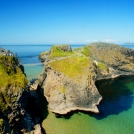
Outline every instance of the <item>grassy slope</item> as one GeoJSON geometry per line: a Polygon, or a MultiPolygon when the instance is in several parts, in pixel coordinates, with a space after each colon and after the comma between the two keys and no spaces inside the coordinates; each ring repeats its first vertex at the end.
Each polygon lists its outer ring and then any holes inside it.
{"type": "MultiPolygon", "coordinates": [[[[129,52],[130,50],[117,45],[113,44],[98,42],[97,43],[93,43],[89,45],[85,46],[81,48],[77,48],[72,51],[73,52],[59,50],[57,46],[53,46],[50,51],[50,54],[48,58],[51,62],[48,64],[55,70],[63,73],[69,77],[72,77],[79,76],[85,72],[88,73],[87,70],[87,69],[94,60],[95,60],[99,63],[98,64],[97,66],[100,71],[104,72],[106,71],[107,73],[108,66],[115,65],[120,66],[120,65],[122,62],[127,63],[131,60],[131,57],[127,57],[127,59],[126,60],[126,55],[129,55],[129,52]],[[58,57],[58,59],[56,60],[52,60],[55,59],[58,57]]],[[[129,64],[122,64],[122,68],[125,67],[129,69],[132,69],[133,65],[129,64]]]]}
{"type": "Polygon", "coordinates": [[[19,87],[20,87],[24,88],[26,83],[27,83],[27,80],[25,76],[21,70],[17,65],[16,67],[16,64],[14,60],[14,57],[2,56],[0,56],[0,88],[4,88],[2,87],[6,88],[10,87],[10,86],[18,88],[19,87]]]}
{"type": "Polygon", "coordinates": [[[49,63],[49,64],[54,70],[64,73],[64,75],[65,75],[72,78],[75,77],[83,75],[81,74],[86,75],[88,72],[87,73],[88,69],[88,68],[90,64],[90,62],[87,57],[83,56],[82,57],[78,56],[73,56],[71,57],[59,60],[52,62],[49,63]]]}
{"type": "MultiPolygon", "coordinates": [[[[83,75],[86,75],[90,73],[90,70],[87,68],[89,68],[91,64],[91,59],[92,61],[94,60],[93,56],[94,54],[92,50],[93,50],[93,46],[85,46],[81,48],[77,48],[75,49],[71,52],[65,51],[65,52],[61,50],[59,50],[57,46],[53,46],[51,49],[51,54],[49,55],[49,59],[55,59],[55,57],[65,57],[67,58],[65,58],[58,60],[54,60],[54,61],[49,63],[50,66],[55,70],[61,72],[65,75],[72,78],[83,75]],[[68,57],[66,57],[67,55],[68,57]],[[90,56],[90,60],[89,58],[90,56]]],[[[97,60],[98,64],[98,69],[103,71],[107,70],[107,65],[106,65],[102,62],[98,62],[97,60]]]]}
{"type": "Polygon", "coordinates": [[[98,42],[97,43],[93,43],[89,45],[88,44],[88,48],[90,48],[92,52],[92,57],[97,60],[101,62],[106,63],[110,65],[115,65],[116,63],[117,67],[121,62],[127,63],[130,62],[130,61],[132,57],[128,56],[129,55],[130,55],[130,51],[132,50],[125,48],[124,47],[113,44],[98,42]],[[127,55],[128,57],[126,58],[127,55]]]}
{"type": "Polygon", "coordinates": [[[90,64],[90,61],[87,56],[86,56],[81,53],[81,54],[75,51],[65,51],[58,49],[58,46],[53,46],[50,51],[49,59],[54,59],[58,57],[59,59],[53,61],[48,64],[55,70],[61,72],[65,75],[72,78],[79,76],[81,76],[83,74],[87,74],[87,71],[90,64]]]}
{"type": "Polygon", "coordinates": [[[0,56],[0,109],[3,113],[6,109],[7,111],[8,106],[8,102],[10,102],[16,99],[12,96],[12,97],[7,95],[7,92],[11,90],[13,90],[13,92],[17,92],[19,91],[19,87],[21,88],[25,88],[25,84],[26,85],[28,81],[27,81],[26,77],[18,66],[16,65],[14,57],[6,56],[0,56]]]}

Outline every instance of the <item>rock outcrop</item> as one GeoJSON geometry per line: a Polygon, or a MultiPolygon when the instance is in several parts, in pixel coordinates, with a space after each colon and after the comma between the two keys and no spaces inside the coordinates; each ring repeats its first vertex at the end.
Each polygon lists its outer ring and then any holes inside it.
{"type": "Polygon", "coordinates": [[[35,131],[34,128],[35,125],[39,124],[40,120],[40,117],[39,117],[36,109],[39,109],[35,101],[37,100],[30,95],[28,81],[24,73],[24,69],[21,63],[17,57],[12,53],[12,55],[7,55],[6,53],[7,51],[3,49],[0,49],[1,50],[0,57],[0,133],[11,133],[16,134],[28,132],[35,131]]]}
{"type": "Polygon", "coordinates": [[[113,78],[123,75],[133,75],[134,73],[134,50],[127,48],[125,48],[121,46],[113,44],[103,43],[93,43],[84,47],[89,51],[89,55],[91,59],[95,61],[96,60],[98,64],[97,67],[97,76],[96,80],[104,79],[113,78]]]}
{"type": "Polygon", "coordinates": [[[38,81],[36,81],[36,85],[38,82],[38,88],[46,98],[49,104],[48,106],[51,111],[55,113],[61,114],[65,114],[73,110],[78,110],[91,111],[97,113],[99,112],[97,106],[102,98],[97,89],[95,85],[95,81],[102,79],[114,78],[123,75],[134,75],[134,51],[131,49],[125,48],[117,45],[105,43],[92,43],[92,44],[79,48],[72,50],[70,46],[66,47],[62,46],[53,46],[49,52],[44,52],[39,56],[42,61],[44,61],[44,68],[43,72],[39,77],[38,81]]]}

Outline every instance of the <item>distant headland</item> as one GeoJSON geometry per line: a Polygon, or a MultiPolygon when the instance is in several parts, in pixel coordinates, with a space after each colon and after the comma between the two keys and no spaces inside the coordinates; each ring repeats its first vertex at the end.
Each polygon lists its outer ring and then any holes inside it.
{"type": "Polygon", "coordinates": [[[134,43],[132,42],[127,42],[122,45],[134,45],[134,43]]]}

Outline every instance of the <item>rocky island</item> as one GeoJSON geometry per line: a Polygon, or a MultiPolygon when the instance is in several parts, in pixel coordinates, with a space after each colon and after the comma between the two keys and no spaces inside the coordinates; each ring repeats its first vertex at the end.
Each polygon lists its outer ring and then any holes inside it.
{"type": "Polygon", "coordinates": [[[46,98],[48,102],[48,106],[51,111],[58,114],[65,114],[71,111],[76,110],[90,111],[93,112],[98,113],[99,111],[97,107],[102,98],[97,89],[95,83],[97,80],[113,78],[126,75],[134,75],[134,50],[126,48],[118,45],[98,42],[97,43],[93,43],[85,46],[81,48],[79,48],[72,50],[70,45],[66,45],[54,46],[47,52],[42,52],[39,57],[44,64],[44,70],[40,75],[38,79],[33,86],[43,94],[46,98]]]}
{"type": "Polygon", "coordinates": [[[35,101],[35,98],[32,97],[30,93],[28,81],[24,72],[24,70],[23,66],[18,58],[13,53],[2,48],[0,48],[0,132],[1,134],[5,134],[9,133],[16,134],[24,133],[39,134],[41,133],[41,129],[39,123],[40,123],[39,108],[35,101]]]}

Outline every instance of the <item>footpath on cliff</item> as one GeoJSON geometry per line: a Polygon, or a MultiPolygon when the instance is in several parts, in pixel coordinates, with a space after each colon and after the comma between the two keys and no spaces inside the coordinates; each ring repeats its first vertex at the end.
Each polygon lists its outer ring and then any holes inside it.
{"type": "Polygon", "coordinates": [[[32,88],[39,91],[47,98],[49,110],[57,114],[66,114],[71,111],[78,110],[88,111],[98,113],[99,111],[97,107],[102,99],[103,99],[98,90],[95,84],[96,81],[104,79],[117,78],[115,77],[123,76],[134,75],[134,51],[131,49],[125,48],[121,46],[107,43],[98,42],[94,43],[72,50],[70,45],[66,45],[54,46],[49,51],[40,53],[39,57],[44,64],[44,68],[42,72],[39,76],[37,81],[33,84],[32,88]]]}

